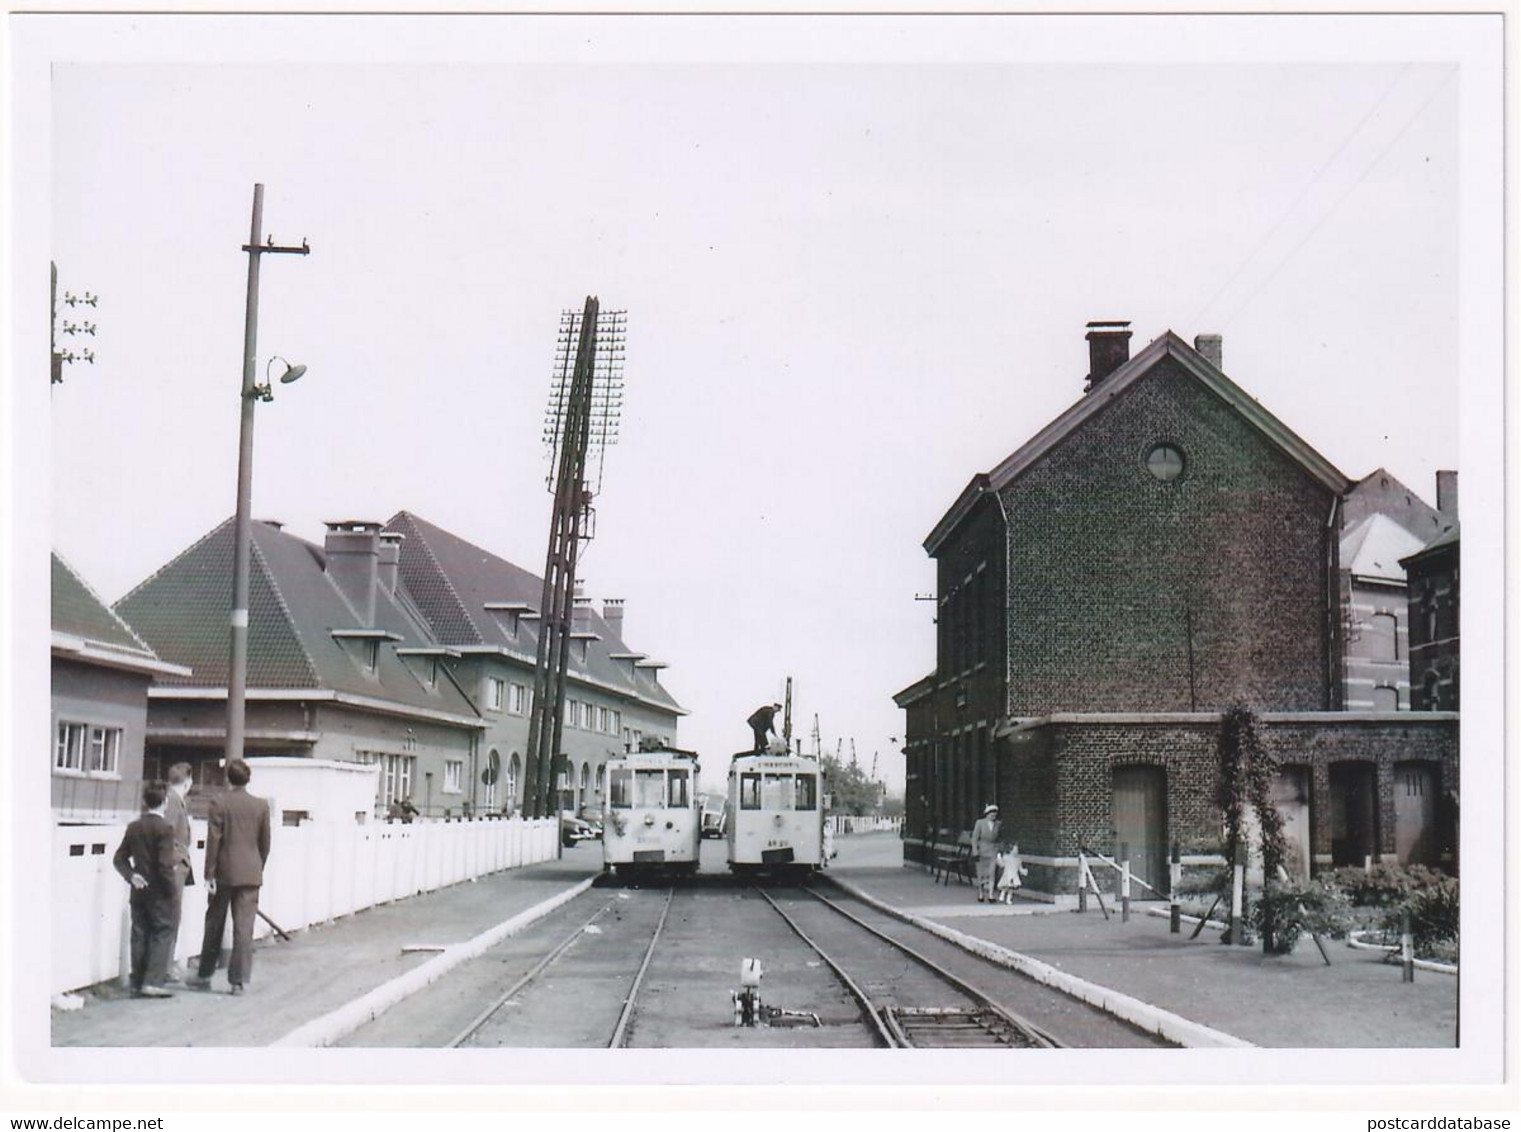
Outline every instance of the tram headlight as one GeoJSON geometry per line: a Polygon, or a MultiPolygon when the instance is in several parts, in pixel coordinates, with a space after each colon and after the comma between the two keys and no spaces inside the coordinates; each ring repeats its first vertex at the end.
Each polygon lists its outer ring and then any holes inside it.
{"type": "Polygon", "coordinates": [[[653,826],[655,823],[655,818],[653,814],[646,814],[643,819],[646,826],[653,826]]]}

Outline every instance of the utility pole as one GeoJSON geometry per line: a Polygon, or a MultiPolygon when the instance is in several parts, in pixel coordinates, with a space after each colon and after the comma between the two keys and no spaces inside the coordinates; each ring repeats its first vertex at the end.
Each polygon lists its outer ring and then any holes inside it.
{"type": "MultiPolygon", "coordinates": [[[[50,384],[59,384],[63,382],[63,365],[82,361],[92,365],[96,358],[93,349],[86,347],[76,354],[70,347],[59,351],[56,342],[56,336],[59,329],[57,313],[57,263],[50,263],[50,384]]],[[[93,338],[97,330],[97,325],[86,318],[75,324],[71,319],[64,322],[61,329],[66,336],[84,335],[93,338]]],[[[64,296],[64,303],[71,308],[81,304],[94,309],[98,304],[98,296],[88,291],[79,296],[68,290],[64,296]]]]}
{"type": "Polygon", "coordinates": [[[786,679],[785,696],[785,706],[783,736],[789,755],[792,751],[792,679],[789,675],[786,679]]]}
{"type": "Polygon", "coordinates": [[[554,803],[564,716],[564,688],[570,650],[579,546],[594,534],[592,502],[601,480],[601,452],[616,439],[626,313],[601,311],[598,298],[589,295],[581,312],[563,312],[544,437],[556,466],[551,481],[554,501],[541,595],[534,689],[524,773],[524,811],[534,819],[548,816],[558,808],[554,803]],[[588,450],[599,453],[596,488],[587,479],[588,450]]]}
{"type": "MultiPolygon", "coordinates": [[[[251,490],[254,412],[257,401],[271,399],[269,385],[256,385],[256,356],[260,263],[263,254],[309,255],[310,250],[305,238],[299,247],[276,245],[271,237],[261,243],[264,185],[255,183],[249,242],[241,249],[248,254],[248,267],[242,376],[234,560],[234,571],[227,709],[228,714],[225,759],[242,758],[244,747],[251,528],[251,490]]],[[[282,381],[292,381],[304,371],[304,367],[289,367],[282,381]]]]}
{"type": "Polygon", "coordinates": [[[817,713],[815,713],[813,719],[813,725],[811,734],[813,749],[813,755],[815,760],[819,760],[822,754],[819,721],[817,713]]]}

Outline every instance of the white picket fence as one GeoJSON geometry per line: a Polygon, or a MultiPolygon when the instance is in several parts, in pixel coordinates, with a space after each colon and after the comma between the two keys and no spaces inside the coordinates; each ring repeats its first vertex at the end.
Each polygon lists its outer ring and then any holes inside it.
{"type": "Polygon", "coordinates": [[[831,824],[834,835],[874,832],[885,830],[897,830],[901,824],[901,817],[829,815],[828,820],[831,824]]]}
{"type": "MultiPolygon", "coordinates": [[[[275,826],[259,908],[288,933],[368,908],[495,872],[554,859],[559,820],[485,819],[472,821],[354,826],[275,826]]],[[[107,825],[55,826],[52,850],[52,994],[65,992],[117,977],[127,967],[128,887],[112,867],[112,857],[124,834],[125,823],[107,825]]],[[[175,958],[182,960],[200,949],[206,890],[198,885],[187,890],[175,958]]],[[[199,847],[191,854],[199,883],[203,853],[199,847]]],[[[195,822],[195,844],[204,844],[204,823],[195,822]]],[[[262,918],[257,924],[256,939],[273,931],[262,918]]]]}

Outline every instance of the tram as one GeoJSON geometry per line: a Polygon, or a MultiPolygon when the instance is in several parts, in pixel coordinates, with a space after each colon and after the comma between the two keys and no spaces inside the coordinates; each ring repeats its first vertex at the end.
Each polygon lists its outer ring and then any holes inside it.
{"type": "Polygon", "coordinates": [[[672,748],[661,748],[613,756],[606,761],[607,799],[603,831],[604,869],[621,877],[647,875],[690,875],[698,870],[701,814],[697,783],[699,768],[696,753],[672,748]]]}
{"type": "Polygon", "coordinates": [[[824,866],[823,773],[818,760],[795,755],[749,752],[733,756],[729,772],[728,864],[736,876],[760,874],[798,879],[824,866]]]}

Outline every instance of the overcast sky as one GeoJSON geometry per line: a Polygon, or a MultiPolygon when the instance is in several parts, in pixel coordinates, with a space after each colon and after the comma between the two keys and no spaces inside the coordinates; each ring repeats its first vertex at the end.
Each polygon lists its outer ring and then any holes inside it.
{"type": "Polygon", "coordinates": [[[1457,468],[1458,83],[1444,64],[625,63],[223,66],[59,65],[53,78],[53,249],[62,289],[99,292],[97,364],[72,366],[52,396],[53,544],[111,601],[233,511],[248,217],[254,181],[266,183],[265,229],[286,244],[309,238],[312,256],[265,258],[258,353],[307,363],[309,375],[258,409],[254,512],[320,543],[324,518],[385,518],[404,507],[539,573],[549,525],[541,426],[560,310],[593,294],[629,315],[623,442],[609,452],[595,540],[582,558],[588,595],[626,599],[628,643],[670,663],[664,683],[693,714],[680,725],[683,744],[721,755],[749,741],[743,718],[794,676],[798,734],[813,724],[900,784],[902,719],[890,696],[933,668],[933,568],[920,543],[971,476],[995,464],[1082,393],[1088,319],[1133,319],[1136,350],[1163,331],[1223,333],[1225,371],[1353,479],[1383,465],[1431,502],[1437,468],[1457,468]]]}

